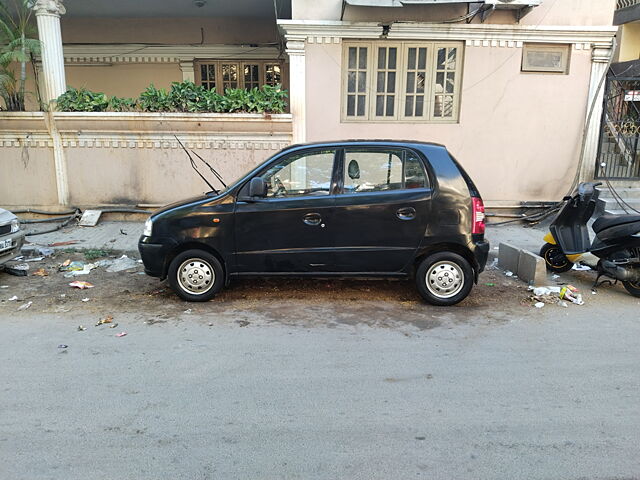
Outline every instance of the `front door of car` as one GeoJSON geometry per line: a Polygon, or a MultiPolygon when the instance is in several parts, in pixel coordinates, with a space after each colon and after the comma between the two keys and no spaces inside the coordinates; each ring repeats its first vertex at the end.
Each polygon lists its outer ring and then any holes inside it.
{"type": "Polygon", "coordinates": [[[330,231],[327,227],[335,201],[334,188],[335,148],[323,148],[293,152],[278,159],[259,174],[267,184],[267,195],[262,198],[247,199],[248,184],[239,192],[235,214],[236,270],[240,273],[258,273],[262,272],[281,273],[322,271],[329,268],[326,264],[326,251],[331,245],[330,231]]]}
{"type": "Polygon", "coordinates": [[[418,154],[409,149],[397,148],[350,147],[345,149],[338,167],[338,189],[342,192],[337,196],[332,222],[335,248],[335,270],[345,272],[400,272],[413,258],[427,227],[429,217],[432,192],[424,163],[418,154]]]}

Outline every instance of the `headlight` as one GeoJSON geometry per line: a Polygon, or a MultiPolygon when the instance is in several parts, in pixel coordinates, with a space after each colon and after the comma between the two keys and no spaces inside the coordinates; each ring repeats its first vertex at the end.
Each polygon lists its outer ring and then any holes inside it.
{"type": "Polygon", "coordinates": [[[15,233],[19,231],[20,227],[19,220],[15,219],[11,221],[11,233],[15,233]]]}
{"type": "Polygon", "coordinates": [[[152,231],[153,223],[151,218],[148,218],[145,223],[143,233],[144,236],[150,236],[152,235],[152,231]]]}

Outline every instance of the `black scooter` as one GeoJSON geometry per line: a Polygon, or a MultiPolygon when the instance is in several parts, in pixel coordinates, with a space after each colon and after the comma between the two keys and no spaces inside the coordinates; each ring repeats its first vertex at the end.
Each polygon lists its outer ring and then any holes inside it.
{"type": "Polygon", "coordinates": [[[633,296],[640,297],[640,215],[604,215],[596,219],[592,226],[595,236],[591,244],[587,224],[594,212],[599,194],[596,187],[602,183],[581,183],[574,195],[564,198],[565,203],[551,224],[550,231],[544,238],[547,243],[540,249],[540,256],[544,258],[548,270],[559,273],[569,271],[582,255],[589,252],[598,257],[596,286],[601,276],[606,276],[623,283],[626,290],[633,296]]]}

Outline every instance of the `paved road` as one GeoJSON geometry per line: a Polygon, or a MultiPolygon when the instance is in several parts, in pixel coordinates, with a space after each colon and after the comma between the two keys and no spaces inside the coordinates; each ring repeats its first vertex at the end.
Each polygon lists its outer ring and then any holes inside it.
{"type": "Polygon", "coordinates": [[[567,309],[549,307],[504,323],[483,322],[466,316],[432,329],[384,328],[342,324],[329,328],[316,325],[309,327],[271,323],[245,326],[187,314],[164,323],[144,323],[145,313],[121,315],[118,329],[91,326],[84,332],[75,331],[77,325],[93,321],[72,312],[64,316],[34,312],[30,315],[0,314],[0,480],[79,479],[386,479],[640,479],[640,302],[620,294],[622,301],[567,309]],[[113,335],[124,328],[128,336],[119,339],[113,335]]]}

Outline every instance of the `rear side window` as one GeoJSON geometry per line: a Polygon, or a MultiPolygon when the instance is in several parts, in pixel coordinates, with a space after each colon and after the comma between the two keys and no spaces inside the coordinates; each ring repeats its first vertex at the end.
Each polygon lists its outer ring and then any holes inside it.
{"type": "Polygon", "coordinates": [[[351,148],[345,150],[344,165],[344,193],[359,193],[420,188],[428,187],[428,180],[422,162],[415,153],[404,149],[381,149],[351,148]]]}

